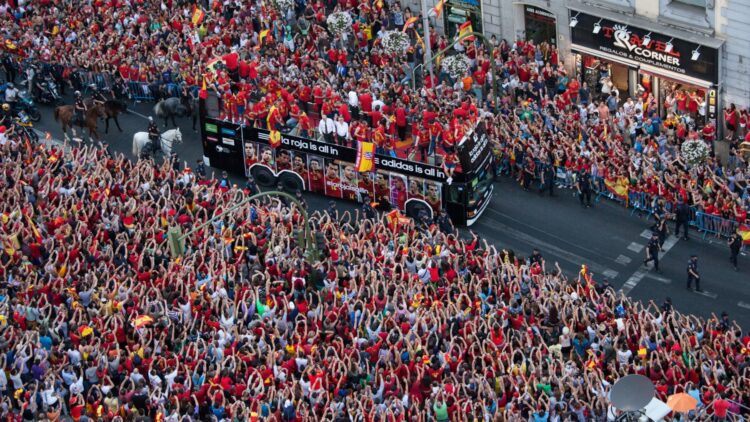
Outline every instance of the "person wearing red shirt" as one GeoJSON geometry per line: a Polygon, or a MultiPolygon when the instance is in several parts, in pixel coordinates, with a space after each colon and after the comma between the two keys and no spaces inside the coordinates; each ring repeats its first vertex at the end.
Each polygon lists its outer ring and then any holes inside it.
{"type": "Polygon", "coordinates": [[[406,110],[401,100],[399,100],[395,109],[394,110],[396,130],[398,136],[398,140],[402,141],[406,140],[407,126],[406,110]]]}

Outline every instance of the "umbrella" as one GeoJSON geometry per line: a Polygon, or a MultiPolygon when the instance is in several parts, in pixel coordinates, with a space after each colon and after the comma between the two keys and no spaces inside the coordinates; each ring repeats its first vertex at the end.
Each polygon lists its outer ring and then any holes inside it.
{"type": "Polygon", "coordinates": [[[697,400],[693,397],[686,393],[678,393],[672,395],[668,397],[667,404],[672,410],[678,413],[685,413],[695,409],[697,405],[697,400]]]}

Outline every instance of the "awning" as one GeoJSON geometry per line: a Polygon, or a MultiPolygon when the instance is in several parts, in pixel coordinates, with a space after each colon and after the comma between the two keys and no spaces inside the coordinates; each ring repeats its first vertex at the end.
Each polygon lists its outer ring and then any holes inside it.
{"type": "Polygon", "coordinates": [[[611,54],[587,47],[582,46],[575,44],[571,44],[571,49],[575,51],[597,57],[600,57],[609,61],[619,63],[631,67],[635,68],[639,68],[640,64],[637,62],[626,58],[611,54]]]}
{"type": "Polygon", "coordinates": [[[602,8],[596,8],[592,11],[592,7],[576,0],[569,0],[568,8],[572,11],[587,14],[593,13],[597,16],[610,20],[616,21],[626,25],[636,27],[678,39],[680,39],[702,45],[710,48],[719,49],[723,45],[724,40],[719,39],[665,25],[661,25],[648,19],[633,15],[620,13],[602,8]]]}

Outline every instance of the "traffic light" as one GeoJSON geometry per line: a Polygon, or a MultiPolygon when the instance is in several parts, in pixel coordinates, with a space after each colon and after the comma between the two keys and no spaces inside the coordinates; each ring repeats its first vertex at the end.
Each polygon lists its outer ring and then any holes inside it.
{"type": "Polygon", "coordinates": [[[182,256],[185,252],[185,247],[184,240],[182,237],[182,230],[178,227],[173,227],[168,230],[167,235],[167,239],[172,257],[175,258],[182,256]]]}

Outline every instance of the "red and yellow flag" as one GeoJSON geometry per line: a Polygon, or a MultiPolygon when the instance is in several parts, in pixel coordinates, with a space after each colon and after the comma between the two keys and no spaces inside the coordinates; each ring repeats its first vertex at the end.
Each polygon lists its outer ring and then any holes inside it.
{"type": "Polygon", "coordinates": [[[462,39],[462,41],[473,41],[474,37],[472,36],[470,37],[467,35],[473,32],[471,21],[467,21],[460,25],[458,29],[457,39],[462,39]]]}
{"type": "Polygon", "coordinates": [[[265,29],[265,30],[260,31],[258,39],[259,39],[259,43],[258,46],[259,48],[263,46],[263,42],[266,37],[269,33],[270,31],[269,29],[265,29]]]}
{"type": "Polygon", "coordinates": [[[605,185],[608,191],[618,198],[625,201],[628,199],[629,183],[628,179],[624,177],[621,177],[617,179],[605,179],[605,185]]]}
{"type": "Polygon", "coordinates": [[[205,13],[200,7],[196,6],[195,6],[193,11],[193,15],[192,16],[191,21],[194,26],[199,26],[205,17],[205,13]]]}
{"type": "Polygon", "coordinates": [[[374,143],[370,142],[359,142],[357,149],[357,158],[355,166],[357,172],[370,172],[374,171],[374,158],[375,150],[374,143]]]}
{"type": "Polygon", "coordinates": [[[417,42],[417,43],[421,45],[423,49],[426,48],[425,44],[422,38],[416,30],[415,29],[415,34],[417,42]]]}
{"type": "Polygon", "coordinates": [[[141,328],[153,322],[153,318],[147,315],[143,315],[136,317],[133,321],[133,326],[137,329],[141,328]]]}
{"type": "Polygon", "coordinates": [[[750,245],[750,226],[743,224],[738,227],[738,231],[742,239],[744,245],[750,245]]]}
{"type": "Polygon", "coordinates": [[[412,17],[408,18],[403,27],[402,32],[406,33],[405,32],[418,21],[418,17],[412,17]]]}
{"type": "Polygon", "coordinates": [[[444,6],[445,0],[440,0],[432,9],[431,11],[434,12],[436,18],[439,18],[442,12],[444,6]]]}
{"type": "Polygon", "coordinates": [[[202,80],[202,84],[201,88],[199,92],[199,98],[204,100],[208,98],[208,95],[206,81],[205,77],[203,77],[202,80]]]}

